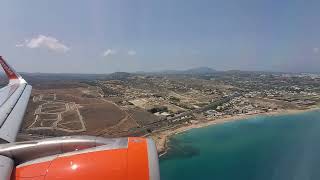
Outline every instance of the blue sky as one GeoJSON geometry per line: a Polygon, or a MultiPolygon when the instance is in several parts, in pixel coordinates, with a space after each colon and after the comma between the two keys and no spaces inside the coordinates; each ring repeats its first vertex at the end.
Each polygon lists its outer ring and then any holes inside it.
{"type": "Polygon", "coordinates": [[[27,72],[59,72],[82,73],[108,73],[118,71],[155,71],[167,69],[184,69],[201,66],[206,66],[221,70],[239,69],[244,70],[289,71],[301,71],[320,72],[320,1],[316,0],[172,0],[67,0],[31,0],[25,1],[1,0],[0,21],[2,25],[0,31],[0,52],[17,70],[27,72]]]}

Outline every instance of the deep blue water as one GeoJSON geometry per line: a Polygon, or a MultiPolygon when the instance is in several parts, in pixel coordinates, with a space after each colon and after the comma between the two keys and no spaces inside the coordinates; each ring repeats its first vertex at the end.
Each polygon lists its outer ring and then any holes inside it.
{"type": "Polygon", "coordinates": [[[269,116],[261,116],[245,120],[237,121],[188,131],[184,133],[173,136],[169,144],[170,149],[166,155],[160,159],[161,180],[175,180],[180,179],[184,180],[195,179],[200,180],[205,179],[228,180],[320,180],[320,111],[313,111],[304,113],[291,115],[269,116]]]}

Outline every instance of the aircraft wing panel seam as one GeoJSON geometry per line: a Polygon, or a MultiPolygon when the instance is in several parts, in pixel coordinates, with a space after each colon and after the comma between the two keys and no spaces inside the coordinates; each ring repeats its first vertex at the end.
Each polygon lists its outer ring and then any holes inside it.
{"type": "Polygon", "coordinates": [[[25,84],[22,90],[20,91],[22,92],[18,92],[19,94],[17,98],[13,97],[17,91],[18,91],[20,87],[17,88],[14,93],[11,94],[9,98],[7,98],[7,99],[1,107],[0,112],[0,129],[6,121],[8,117],[11,113],[12,111],[15,107],[25,90],[26,86],[26,84],[25,84]],[[3,105],[4,106],[6,105],[10,106],[4,109],[3,105]],[[14,101],[9,104],[7,104],[10,100],[12,101],[14,101]],[[5,116],[3,117],[1,117],[1,116],[5,116]],[[14,98],[16,99],[11,99],[14,98]],[[2,111],[6,111],[4,112],[2,111]],[[3,112],[2,114],[1,112],[3,112]],[[3,113],[5,113],[4,115],[3,113]]]}
{"type": "Polygon", "coordinates": [[[16,136],[19,130],[23,120],[24,114],[25,113],[28,101],[31,94],[31,89],[33,88],[29,85],[26,85],[24,90],[16,104],[1,127],[0,130],[0,139],[1,139],[7,142],[15,142],[16,136]]]}

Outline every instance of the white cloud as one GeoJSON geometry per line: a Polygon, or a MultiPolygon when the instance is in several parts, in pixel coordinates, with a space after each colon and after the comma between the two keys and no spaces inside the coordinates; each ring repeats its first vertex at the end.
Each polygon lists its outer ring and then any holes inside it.
{"type": "Polygon", "coordinates": [[[17,47],[23,47],[25,45],[21,43],[14,45],[17,47]]]}
{"type": "Polygon", "coordinates": [[[38,36],[29,40],[26,40],[22,43],[16,44],[16,47],[25,47],[33,49],[38,48],[46,48],[53,51],[58,52],[66,52],[70,50],[70,48],[65,45],[55,38],[53,37],[42,35],[38,35],[38,36]]]}
{"type": "Polygon", "coordinates": [[[116,50],[112,49],[107,49],[107,50],[103,52],[102,56],[106,57],[107,56],[113,55],[117,53],[116,50]]]}
{"type": "Polygon", "coordinates": [[[133,56],[137,54],[136,51],[132,50],[129,50],[128,53],[128,55],[133,56]]]}
{"type": "Polygon", "coordinates": [[[317,54],[320,50],[319,48],[315,47],[314,49],[313,47],[313,52],[317,54]]]}

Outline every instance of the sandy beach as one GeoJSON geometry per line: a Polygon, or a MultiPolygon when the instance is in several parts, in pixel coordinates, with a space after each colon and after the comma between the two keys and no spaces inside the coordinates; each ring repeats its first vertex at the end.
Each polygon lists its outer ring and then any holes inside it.
{"type": "Polygon", "coordinates": [[[305,112],[309,111],[318,110],[320,109],[319,107],[315,107],[313,108],[301,110],[280,110],[269,112],[253,114],[247,114],[235,115],[231,116],[231,115],[213,119],[211,119],[204,121],[193,121],[193,123],[189,123],[180,125],[169,129],[156,132],[153,133],[148,136],[150,137],[155,141],[159,155],[160,156],[164,155],[166,152],[168,147],[167,146],[169,139],[170,136],[173,135],[187,131],[191,129],[198,128],[200,128],[212,125],[225,123],[228,122],[239,120],[243,120],[257,116],[264,115],[270,116],[275,115],[293,114],[305,112]]]}

